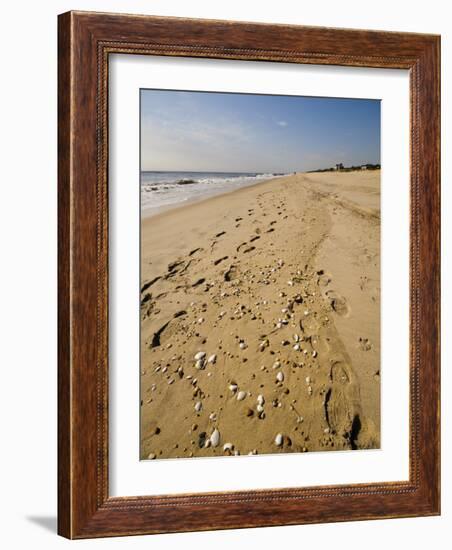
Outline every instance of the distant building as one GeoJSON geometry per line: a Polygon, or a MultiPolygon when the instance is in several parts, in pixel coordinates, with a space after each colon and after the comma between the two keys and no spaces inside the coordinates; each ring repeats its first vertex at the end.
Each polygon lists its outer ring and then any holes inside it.
{"type": "Polygon", "coordinates": [[[343,170],[344,168],[343,163],[339,163],[335,165],[336,169],[336,170],[340,171],[338,170],[343,170]]]}

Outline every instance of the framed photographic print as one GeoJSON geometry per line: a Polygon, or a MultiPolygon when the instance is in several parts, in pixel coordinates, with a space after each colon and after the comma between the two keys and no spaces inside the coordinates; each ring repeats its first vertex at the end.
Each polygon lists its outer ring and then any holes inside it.
{"type": "Polygon", "coordinates": [[[59,534],[76,538],[432,515],[440,513],[439,454],[439,36],[81,12],[70,12],[59,16],[59,534]]]}

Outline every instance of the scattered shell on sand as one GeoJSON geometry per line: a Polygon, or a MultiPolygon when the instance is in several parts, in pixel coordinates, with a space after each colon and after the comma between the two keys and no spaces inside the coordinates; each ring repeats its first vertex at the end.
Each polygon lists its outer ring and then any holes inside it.
{"type": "Polygon", "coordinates": [[[284,380],[284,375],[282,371],[279,371],[276,376],[277,381],[279,382],[283,382],[284,380]]]}
{"type": "Polygon", "coordinates": [[[233,392],[236,392],[238,388],[237,384],[230,384],[229,386],[229,390],[233,392]]]}
{"type": "Polygon", "coordinates": [[[317,357],[318,353],[315,349],[312,353],[312,357],[315,358],[317,357]]]}
{"type": "Polygon", "coordinates": [[[283,435],[280,433],[278,433],[275,438],[274,442],[276,446],[282,446],[283,442],[283,435]]]}
{"type": "Polygon", "coordinates": [[[202,360],[197,360],[195,364],[195,368],[197,368],[199,370],[203,370],[205,366],[205,362],[204,359],[200,359],[202,360]]]}
{"type": "Polygon", "coordinates": [[[263,405],[259,404],[258,404],[256,408],[257,412],[261,413],[265,410],[264,409],[263,405]]]}
{"type": "Polygon", "coordinates": [[[212,354],[212,356],[211,354],[207,361],[208,363],[213,364],[216,362],[216,358],[217,358],[216,354],[212,354]]]}
{"type": "Polygon", "coordinates": [[[200,401],[196,402],[196,403],[194,407],[196,412],[200,412],[202,409],[202,403],[203,402],[200,401]]]}
{"type": "Polygon", "coordinates": [[[220,433],[218,429],[215,429],[210,437],[210,440],[212,447],[216,447],[219,445],[220,439],[220,433]]]}
{"type": "Polygon", "coordinates": [[[326,434],[330,433],[330,429],[328,427],[324,429],[324,433],[326,434]]]}
{"type": "Polygon", "coordinates": [[[203,360],[206,356],[206,352],[202,351],[199,351],[194,357],[195,361],[203,360]]]}
{"type": "Polygon", "coordinates": [[[247,394],[246,392],[242,390],[243,391],[239,391],[237,395],[237,400],[240,401],[244,400],[246,398],[247,394]]]}
{"type": "Polygon", "coordinates": [[[223,451],[226,452],[232,452],[234,448],[234,446],[233,444],[228,442],[223,445],[223,451]]]}
{"type": "Polygon", "coordinates": [[[308,375],[305,380],[308,385],[311,383],[311,379],[308,375]]]}
{"type": "Polygon", "coordinates": [[[240,349],[243,350],[247,348],[247,344],[245,342],[241,341],[239,344],[240,349]]]}
{"type": "Polygon", "coordinates": [[[293,348],[295,351],[300,351],[300,346],[298,343],[294,345],[293,348]]]}
{"type": "Polygon", "coordinates": [[[280,361],[278,360],[276,360],[273,365],[273,369],[276,369],[280,367],[281,365],[280,361]]]}
{"type": "Polygon", "coordinates": [[[148,456],[148,459],[152,460],[156,458],[156,454],[151,452],[148,456]]]}
{"type": "Polygon", "coordinates": [[[257,401],[259,405],[263,405],[265,402],[264,396],[260,394],[259,396],[258,394],[257,401]]]}

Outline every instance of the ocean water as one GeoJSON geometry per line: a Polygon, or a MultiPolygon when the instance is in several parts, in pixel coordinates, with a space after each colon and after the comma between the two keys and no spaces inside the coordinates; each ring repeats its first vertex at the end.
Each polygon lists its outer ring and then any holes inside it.
{"type": "Polygon", "coordinates": [[[284,174],[264,173],[237,173],[215,172],[169,172],[141,171],[141,209],[143,213],[149,215],[163,208],[181,205],[185,202],[195,201],[228,192],[279,176],[284,174]]]}

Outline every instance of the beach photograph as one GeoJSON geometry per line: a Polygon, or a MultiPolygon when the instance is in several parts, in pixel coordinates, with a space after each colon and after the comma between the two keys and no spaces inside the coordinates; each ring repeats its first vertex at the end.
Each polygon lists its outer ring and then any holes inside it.
{"type": "Polygon", "coordinates": [[[380,147],[381,105],[379,100],[144,89],[140,91],[140,348],[140,460],[184,458],[231,457],[268,454],[380,449],[380,147]]]}

